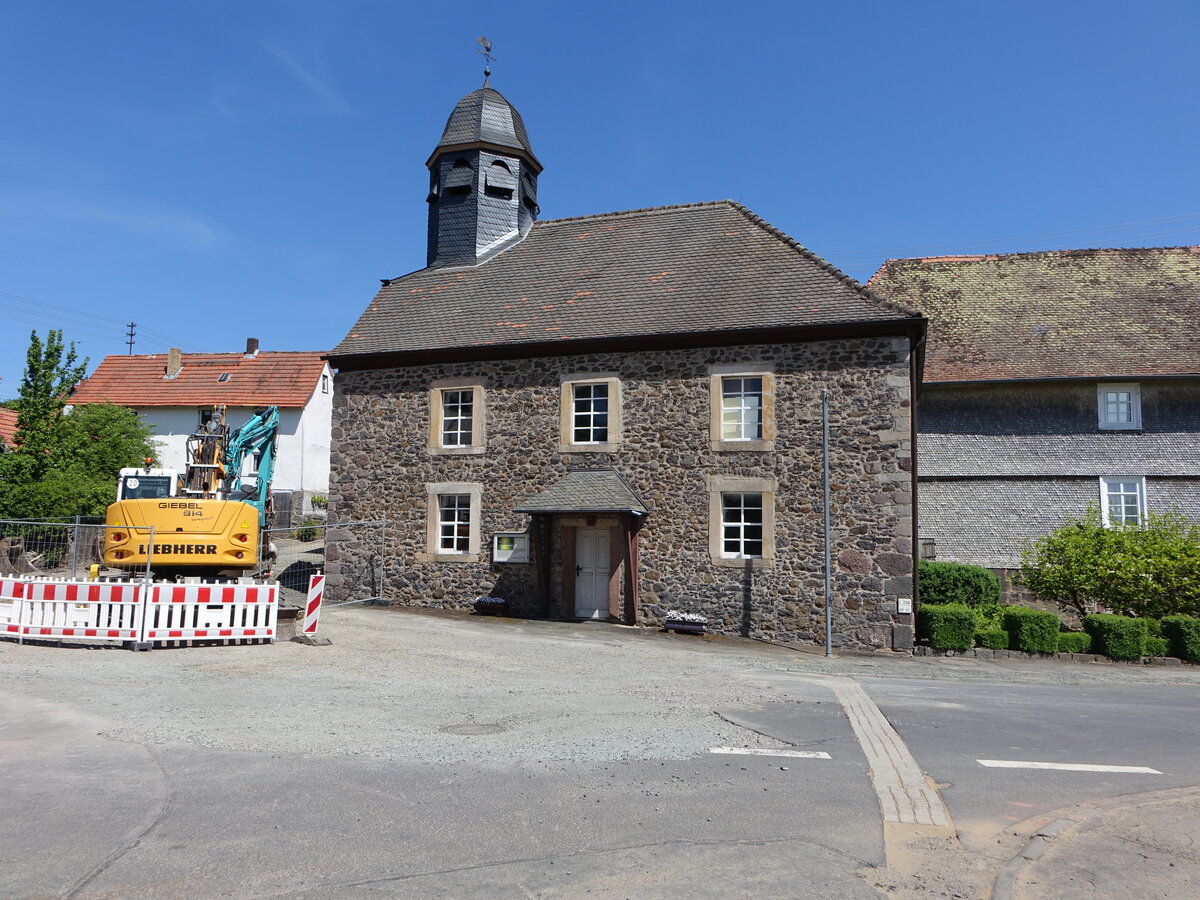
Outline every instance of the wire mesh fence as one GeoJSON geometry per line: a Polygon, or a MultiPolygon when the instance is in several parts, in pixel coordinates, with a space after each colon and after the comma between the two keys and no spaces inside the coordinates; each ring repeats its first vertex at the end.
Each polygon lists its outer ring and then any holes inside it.
{"type": "Polygon", "coordinates": [[[66,520],[0,520],[0,574],[21,575],[42,575],[75,578],[85,577],[91,564],[99,563],[103,544],[104,526],[102,518],[77,517],[66,520]]]}
{"type": "MultiPolygon", "coordinates": [[[[286,606],[303,606],[311,575],[319,571],[329,574],[337,590],[330,596],[340,600],[359,600],[383,595],[385,521],[354,523],[314,524],[263,531],[262,546],[272,548],[275,554],[262,560],[263,565],[281,584],[280,604],[286,606]]],[[[60,521],[0,520],[0,575],[39,575],[78,579],[88,578],[91,565],[100,564],[99,574],[109,576],[124,574],[102,565],[105,526],[102,519],[81,517],[60,521]]]]}
{"type": "Polygon", "coordinates": [[[382,583],[386,521],[371,522],[310,524],[284,529],[272,529],[264,533],[263,543],[273,545],[275,556],[272,572],[281,585],[281,604],[302,606],[311,575],[318,571],[328,574],[327,589],[331,600],[360,600],[383,595],[382,583]]]}

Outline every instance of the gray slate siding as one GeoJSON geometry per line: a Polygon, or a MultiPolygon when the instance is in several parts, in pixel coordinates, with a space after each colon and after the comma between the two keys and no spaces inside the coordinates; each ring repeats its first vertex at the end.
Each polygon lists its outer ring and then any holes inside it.
{"type": "MultiPolygon", "coordinates": [[[[835,631],[839,644],[889,646],[896,599],[912,592],[912,490],[907,341],[881,338],[786,345],[606,354],[341,372],[337,377],[334,412],[330,516],[339,521],[388,519],[385,594],[403,604],[468,610],[475,596],[505,595],[516,614],[536,614],[533,565],[490,563],[490,540],[494,532],[525,529],[530,517],[514,511],[563,477],[571,467],[612,467],[651,509],[638,538],[641,557],[640,622],[657,625],[673,606],[705,614],[716,631],[781,641],[813,640],[823,630],[820,387],[832,390],[835,631]],[[709,555],[709,476],[742,476],[776,481],[776,558],[772,567],[752,570],[714,564],[709,555]],[[710,444],[709,365],[766,362],[775,366],[776,451],[715,451],[710,444]],[[623,440],[613,453],[559,452],[560,376],[612,371],[622,378],[623,440]],[[426,542],[426,483],[469,482],[482,484],[482,558],[477,562],[421,562],[426,542]],[[429,389],[433,379],[481,377],[486,388],[487,446],[483,455],[444,456],[428,453],[429,389]]],[[[340,590],[339,561],[331,561],[328,589],[335,598],[340,590]]]]}
{"type": "MultiPolygon", "coordinates": [[[[937,559],[996,568],[1019,568],[1021,551],[1027,540],[1039,538],[1084,513],[1088,504],[1100,502],[1098,480],[1090,478],[1005,478],[941,479],[928,481],[921,479],[919,494],[919,525],[921,541],[935,540],[937,559]]],[[[1185,479],[1146,479],[1148,511],[1161,514],[1173,509],[1200,520],[1200,477],[1185,479]]]]}
{"type": "Polygon", "coordinates": [[[1200,520],[1200,379],[1139,380],[1143,428],[1135,431],[1103,431],[1097,424],[1097,381],[950,385],[925,385],[921,396],[919,414],[920,538],[936,540],[937,558],[998,568],[1017,566],[1023,541],[1044,535],[1099,501],[1100,476],[1146,476],[1148,510],[1161,513],[1173,508],[1200,520]]]}
{"type": "Polygon", "coordinates": [[[1140,382],[1143,429],[1135,431],[1111,431],[1098,428],[1096,382],[998,384],[984,385],[925,385],[920,400],[919,464],[921,477],[1000,476],[1200,475],[1200,379],[1140,382]]]}

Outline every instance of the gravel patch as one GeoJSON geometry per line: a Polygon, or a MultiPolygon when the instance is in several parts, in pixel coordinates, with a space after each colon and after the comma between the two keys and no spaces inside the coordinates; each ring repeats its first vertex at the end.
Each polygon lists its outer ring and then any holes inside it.
{"type": "Polygon", "coordinates": [[[0,642],[0,690],[67,705],[100,718],[104,737],[150,745],[181,743],[235,751],[364,756],[442,763],[496,764],[686,759],[718,746],[779,747],[783,744],[721,720],[715,710],[781,701],[769,678],[788,673],[1053,683],[1118,682],[1197,685],[1200,671],[1059,663],[923,658],[885,654],[824,659],[818,651],[781,648],[748,641],[711,640],[608,625],[557,623],[344,607],[323,610],[320,631],[333,645],[316,648],[292,642],[256,646],[155,649],[150,653],[0,642]]]}

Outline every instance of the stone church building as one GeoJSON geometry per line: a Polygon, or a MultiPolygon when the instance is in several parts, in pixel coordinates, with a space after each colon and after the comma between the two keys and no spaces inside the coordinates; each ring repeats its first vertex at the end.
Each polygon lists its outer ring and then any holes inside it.
{"type": "MultiPolygon", "coordinates": [[[[656,625],[671,608],[708,616],[710,631],[786,642],[824,640],[822,391],[829,395],[834,642],[854,646],[904,645],[912,618],[896,611],[913,590],[915,507],[913,405],[926,320],[913,310],[885,301],[737,203],[726,201],[538,221],[541,167],[519,113],[487,85],[458,102],[428,163],[428,265],[385,283],[329,358],[337,370],[332,438],[331,517],[336,521],[387,520],[383,594],[401,604],[467,610],[478,596],[502,596],[512,615],[656,625]]],[[[339,590],[339,566],[373,549],[346,547],[329,565],[329,592],[339,590]]]]}

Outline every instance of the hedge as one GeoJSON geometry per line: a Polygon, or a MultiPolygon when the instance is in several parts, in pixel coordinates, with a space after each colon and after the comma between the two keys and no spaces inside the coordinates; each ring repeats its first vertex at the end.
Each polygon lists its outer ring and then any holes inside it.
{"type": "Polygon", "coordinates": [[[1010,636],[1010,648],[1024,652],[1050,654],[1057,652],[1058,638],[1061,623],[1058,616],[1051,612],[1022,607],[1008,607],[1004,609],[1002,618],[1003,626],[1010,636]]]}
{"type": "Polygon", "coordinates": [[[1144,655],[1148,657],[1164,657],[1168,655],[1169,649],[1168,639],[1162,637],[1148,636],[1145,644],[1144,655]]]}
{"type": "Polygon", "coordinates": [[[999,603],[1001,594],[1000,580],[994,573],[982,567],[945,561],[919,560],[918,568],[920,597],[923,603],[941,605],[955,603],[974,607],[979,604],[999,603]]]}
{"type": "Polygon", "coordinates": [[[1081,654],[1090,652],[1092,641],[1091,635],[1085,632],[1059,632],[1057,640],[1057,652],[1068,653],[1077,653],[1081,654]]]}
{"type": "Polygon", "coordinates": [[[1165,617],[1161,621],[1162,632],[1169,645],[1169,655],[1195,662],[1200,662],[1200,618],[1178,615],[1165,617]]]}
{"type": "Polygon", "coordinates": [[[1144,656],[1147,635],[1145,622],[1140,619],[1112,614],[1089,614],[1083,618],[1084,629],[1092,638],[1096,651],[1115,659],[1136,659],[1144,656]]]}
{"type": "Polygon", "coordinates": [[[1009,636],[1007,632],[1000,628],[991,628],[975,632],[975,641],[978,647],[988,649],[1008,649],[1009,643],[1009,636]]]}
{"type": "Polygon", "coordinates": [[[918,626],[921,636],[926,639],[931,647],[938,649],[966,650],[973,646],[976,619],[972,610],[963,604],[933,604],[925,603],[920,606],[918,617],[918,626]]]}

